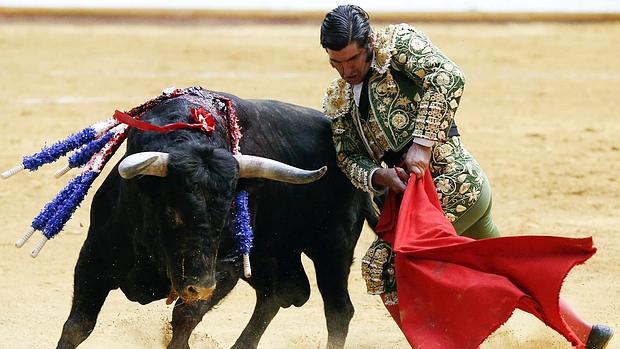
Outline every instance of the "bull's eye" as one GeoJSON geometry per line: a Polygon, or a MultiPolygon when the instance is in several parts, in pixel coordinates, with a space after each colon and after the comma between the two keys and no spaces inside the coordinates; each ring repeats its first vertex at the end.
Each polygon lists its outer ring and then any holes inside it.
{"type": "Polygon", "coordinates": [[[166,214],[170,220],[173,225],[178,226],[183,224],[183,221],[178,211],[171,207],[167,207],[166,210],[166,214]]]}

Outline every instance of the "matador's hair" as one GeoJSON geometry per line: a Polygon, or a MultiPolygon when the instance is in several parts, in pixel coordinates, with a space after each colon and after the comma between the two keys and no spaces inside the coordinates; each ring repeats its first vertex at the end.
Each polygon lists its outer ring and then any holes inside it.
{"type": "Polygon", "coordinates": [[[354,41],[362,48],[368,48],[369,41],[372,31],[369,21],[369,16],[361,7],[354,5],[341,5],[326,14],[321,26],[320,41],[323,48],[337,51],[341,50],[354,41]]]}

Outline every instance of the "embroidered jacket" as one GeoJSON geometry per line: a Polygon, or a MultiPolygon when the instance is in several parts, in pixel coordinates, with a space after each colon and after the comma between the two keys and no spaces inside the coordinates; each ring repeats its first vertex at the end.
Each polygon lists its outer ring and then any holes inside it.
{"type": "Polygon", "coordinates": [[[374,191],[370,181],[374,171],[380,168],[381,159],[387,150],[399,151],[415,137],[424,138],[441,143],[445,142],[463,91],[464,77],[459,68],[435,46],[431,42],[424,34],[407,24],[390,25],[376,34],[374,45],[374,54],[368,88],[369,107],[367,118],[361,118],[353,97],[352,87],[343,79],[335,79],[328,88],[323,101],[324,113],[332,119],[332,128],[337,157],[338,165],[356,187],[366,191],[374,191]]]}

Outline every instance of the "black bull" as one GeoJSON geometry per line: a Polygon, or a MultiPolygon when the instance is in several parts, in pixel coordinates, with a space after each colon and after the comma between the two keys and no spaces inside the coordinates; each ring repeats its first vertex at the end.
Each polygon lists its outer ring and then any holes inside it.
{"type": "Polygon", "coordinates": [[[128,135],[127,155],[147,151],[168,153],[165,175],[153,175],[147,170],[130,179],[122,179],[116,167],[108,176],[95,195],[91,207],[91,225],[75,268],[73,301],[70,314],[64,325],[58,348],[75,348],[91,334],[104,301],[111,290],[120,288],[128,299],[144,304],[175,294],[180,294],[172,314],[172,338],[168,348],[188,348],[188,338],[205,313],[225,297],[242,277],[256,290],[256,304],[251,318],[233,348],[255,348],[266,328],[281,307],[301,306],[308,300],[310,292],[309,282],[301,262],[301,253],[306,254],[314,263],[319,291],[323,299],[328,331],[328,347],[343,347],[354,310],[347,289],[347,282],[354,249],[365,217],[374,220],[368,195],[355,189],[337,168],[328,119],[318,111],[272,100],[244,100],[231,95],[217,95],[201,89],[191,89],[185,95],[161,101],[144,113],[141,119],[156,125],[189,121],[190,109],[202,106],[216,118],[216,128],[211,136],[196,130],[180,130],[168,133],[144,132],[132,129],[128,135]],[[236,109],[243,136],[240,143],[241,153],[274,159],[303,169],[316,169],[326,165],[330,170],[319,180],[309,184],[299,185],[258,178],[241,178],[239,164],[231,154],[229,126],[220,96],[230,99],[236,109]],[[251,255],[252,277],[244,278],[231,221],[231,206],[236,192],[241,189],[248,191],[255,238],[251,255]]]}

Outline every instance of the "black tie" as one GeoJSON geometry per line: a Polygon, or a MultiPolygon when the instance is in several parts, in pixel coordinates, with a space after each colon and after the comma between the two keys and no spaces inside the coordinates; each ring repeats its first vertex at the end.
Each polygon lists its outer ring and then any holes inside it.
{"type": "Polygon", "coordinates": [[[371,70],[369,70],[364,79],[361,91],[359,105],[359,109],[360,119],[363,120],[368,120],[369,102],[368,85],[370,76],[371,74],[371,70]]]}

